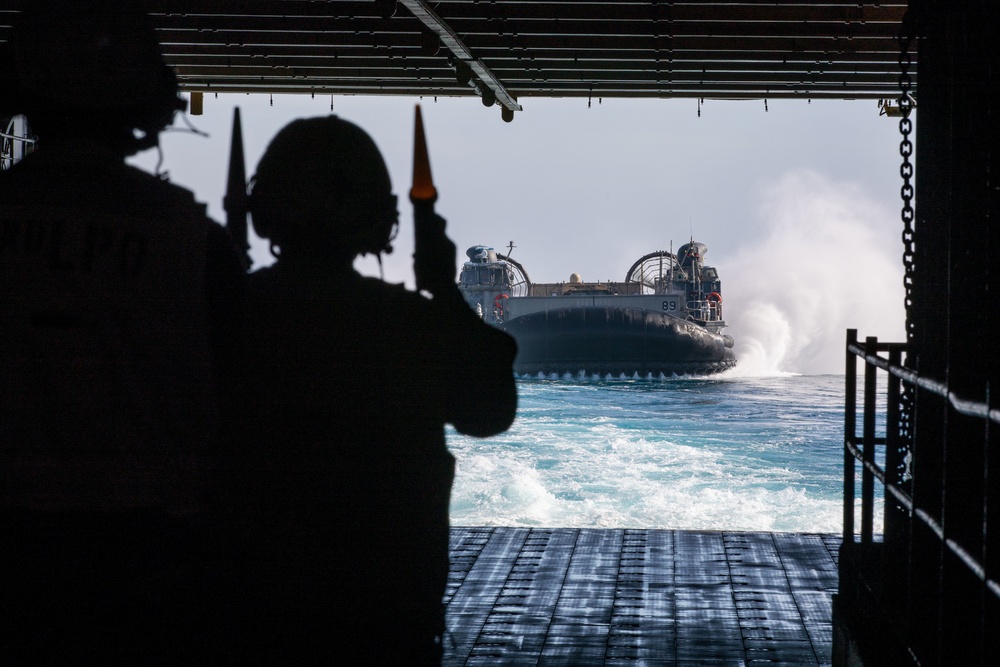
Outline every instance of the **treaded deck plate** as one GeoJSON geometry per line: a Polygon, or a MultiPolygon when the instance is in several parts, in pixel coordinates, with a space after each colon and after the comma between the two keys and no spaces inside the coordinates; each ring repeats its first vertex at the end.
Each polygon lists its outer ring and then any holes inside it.
{"type": "Polygon", "coordinates": [[[832,646],[831,597],[837,586],[836,550],[841,538],[827,534],[609,529],[553,529],[453,527],[450,540],[451,570],[446,594],[448,635],[445,639],[444,666],[523,665],[582,667],[594,665],[705,665],[830,665],[832,646]]]}

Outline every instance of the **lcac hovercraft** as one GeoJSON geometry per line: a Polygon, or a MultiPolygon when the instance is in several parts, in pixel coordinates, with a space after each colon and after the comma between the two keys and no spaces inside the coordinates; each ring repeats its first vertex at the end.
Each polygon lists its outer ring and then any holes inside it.
{"type": "Polygon", "coordinates": [[[721,283],[716,269],[703,263],[707,245],[692,241],[680,247],[677,253],[658,251],[643,256],[630,267],[623,282],[587,282],[574,272],[567,282],[532,283],[522,264],[486,246],[469,247],[460,277],[460,288],[469,304],[487,322],[512,334],[519,347],[514,370],[520,376],[641,377],[683,375],[703,375],[721,372],[736,365],[732,337],[721,332],[725,327],[721,283]]]}

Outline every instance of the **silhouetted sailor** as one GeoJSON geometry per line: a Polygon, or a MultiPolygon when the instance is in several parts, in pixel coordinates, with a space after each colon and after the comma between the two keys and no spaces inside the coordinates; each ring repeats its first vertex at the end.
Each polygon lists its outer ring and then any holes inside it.
{"type": "Polygon", "coordinates": [[[322,664],[418,665],[439,663],[444,625],[443,595],[448,571],[448,507],[455,462],[445,445],[444,424],[478,437],[507,430],[515,415],[516,393],[512,370],[515,347],[511,337],[483,323],[465,303],[455,284],[455,247],[444,234],[444,220],[437,217],[438,231],[414,261],[432,298],[354,272],[353,263],[357,255],[390,252],[398,215],[387,169],[372,139],[358,126],[332,116],[294,121],[278,133],[259,162],[250,197],[253,227],[275,247],[278,263],[249,276],[250,328],[255,331],[245,366],[253,372],[243,404],[248,437],[233,460],[246,466],[238,476],[232,511],[244,514],[244,554],[254,554],[247,576],[248,587],[257,581],[259,598],[250,612],[254,657],[274,652],[293,662],[315,654],[322,664]]]}
{"type": "Polygon", "coordinates": [[[0,617],[0,660],[5,664],[118,664],[179,663],[193,643],[195,629],[184,625],[197,575],[206,479],[217,448],[218,416],[215,373],[242,277],[231,241],[188,191],[124,164],[126,156],[157,144],[157,135],[183,106],[173,72],[164,64],[148,19],[126,0],[31,1],[16,19],[12,42],[13,71],[5,71],[3,111],[25,114],[38,138],[37,150],[0,176],[0,617]]]}

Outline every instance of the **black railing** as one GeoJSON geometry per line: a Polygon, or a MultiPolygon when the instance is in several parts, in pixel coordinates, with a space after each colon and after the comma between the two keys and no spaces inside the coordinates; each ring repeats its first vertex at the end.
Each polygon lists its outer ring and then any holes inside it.
{"type": "MultiPolygon", "coordinates": [[[[1000,598],[997,540],[999,528],[989,532],[990,508],[996,506],[988,491],[996,488],[997,472],[990,481],[991,432],[1000,421],[1000,411],[983,402],[960,397],[943,382],[924,377],[901,364],[907,347],[902,343],[884,343],[871,336],[861,343],[854,329],[847,331],[845,389],[843,548],[841,563],[841,599],[861,611],[868,625],[879,615],[888,628],[873,634],[883,640],[891,634],[912,664],[947,664],[956,643],[982,657],[998,629],[994,625],[1000,598]],[[948,466],[961,468],[977,449],[985,459],[973,492],[946,483],[948,466]],[[910,387],[918,415],[913,441],[904,442],[900,427],[901,393],[905,385],[910,387]],[[877,540],[874,528],[877,510],[885,513],[882,540],[877,540]],[[859,469],[861,490],[860,529],[856,531],[856,498],[859,469]],[[875,503],[875,481],[884,487],[883,502],[875,503]],[[857,364],[859,357],[864,363],[860,394],[857,364]],[[979,443],[967,438],[970,433],[982,435],[979,443]],[[960,616],[959,639],[953,631],[960,616]]],[[[968,664],[988,664],[975,658],[968,664]]],[[[983,395],[990,397],[988,382],[983,395]]]]}

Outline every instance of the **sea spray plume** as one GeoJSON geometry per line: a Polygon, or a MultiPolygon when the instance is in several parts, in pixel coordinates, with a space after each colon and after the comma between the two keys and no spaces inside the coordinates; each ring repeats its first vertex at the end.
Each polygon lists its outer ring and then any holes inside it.
{"type": "Polygon", "coordinates": [[[754,377],[786,374],[782,367],[793,343],[792,325],[784,312],[772,302],[756,303],[747,309],[733,308],[732,312],[743,311],[740,316],[739,329],[745,338],[736,342],[738,365],[724,374],[728,377],[754,377]]]}
{"type": "Polygon", "coordinates": [[[744,376],[789,372],[807,374],[838,373],[842,372],[844,331],[850,327],[891,340],[903,339],[902,283],[894,215],[856,184],[836,182],[812,171],[790,172],[762,192],[763,201],[758,217],[763,220],[764,236],[757,242],[740,249],[735,258],[718,262],[725,267],[727,316],[740,364],[732,373],[744,376]]]}

